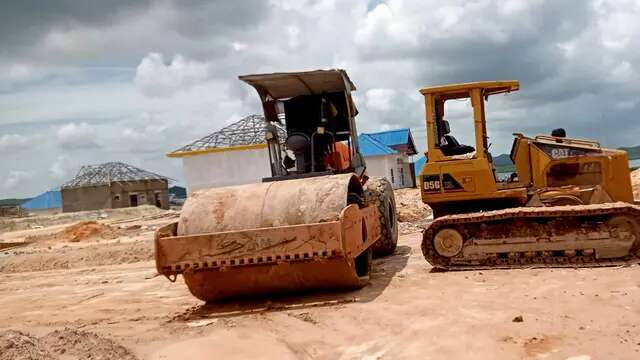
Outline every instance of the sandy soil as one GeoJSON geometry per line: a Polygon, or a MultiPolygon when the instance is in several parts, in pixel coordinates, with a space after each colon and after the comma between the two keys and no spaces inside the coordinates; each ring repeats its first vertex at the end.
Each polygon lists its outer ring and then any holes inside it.
{"type": "Polygon", "coordinates": [[[23,358],[34,359],[54,359],[58,358],[71,359],[89,359],[100,360],[121,359],[128,360],[137,358],[131,351],[111,340],[90,332],[66,328],[62,330],[56,330],[40,338],[18,331],[10,330],[0,333],[0,349],[4,350],[0,355],[0,360],[11,360],[23,358]]]}
{"type": "MultiPolygon", "coordinates": [[[[494,359],[640,359],[640,266],[587,269],[536,269],[511,271],[433,272],[420,253],[420,232],[431,220],[431,210],[421,203],[418,189],[403,189],[396,191],[401,237],[396,255],[375,260],[371,284],[360,290],[347,292],[297,294],[259,299],[248,299],[218,304],[204,304],[191,296],[180,278],[175,284],[155,274],[152,239],[156,228],[175,220],[179,214],[150,207],[36,216],[20,219],[0,219],[0,359],[131,359],[216,358],[341,359],[405,359],[409,358],[494,359]]],[[[632,174],[635,198],[640,199],[640,169],[632,174]]]]}
{"type": "Polygon", "coordinates": [[[631,174],[632,184],[634,197],[636,201],[640,201],[640,169],[635,169],[631,174]]]}
{"type": "MultiPolygon", "coordinates": [[[[514,359],[518,358],[577,359],[637,359],[640,354],[640,266],[616,268],[454,272],[450,273],[432,272],[419,251],[420,233],[400,236],[398,251],[392,257],[375,260],[372,283],[360,291],[303,294],[206,305],[191,296],[181,280],[175,283],[156,275],[152,258],[152,234],[154,229],[175,219],[175,213],[133,214],[128,219],[104,219],[99,222],[118,234],[117,238],[94,237],[75,242],[60,236],[72,223],[4,233],[0,236],[9,240],[30,239],[29,245],[0,252],[0,360],[13,359],[137,358],[141,359],[206,358],[242,359],[247,358],[309,359],[403,359],[407,358],[514,359]]],[[[413,214],[424,209],[407,209],[411,194],[396,196],[404,223],[414,224],[413,214]]]]}
{"type": "Polygon", "coordinates": [[[30,216],[18,218],[0,218],[0,234],[4,232],[34,229],[40,229],[44,227],[61,224],[66,225],[73,222],[91,220],[105,220],[114,221],[131,219],[133,217],[151,216],[164,214],[165,211],[154,206],[144,205],[133,208],[108,209],[89,211],[75,212],[71,213],[33,214],[30,216]]]}
{"type": "MultiPolygon", "coordinates": [[[[152,240],[155,229],[176,219],[178,213],[171,211],[149,213],[148,209],[141,207],[139,211],[127,210],[128,217],[121,214],[108,219],[87,221],[81,218],[71,217],[68,223],[48,226],[31,229],[0,233],[0,243],[26,244],[22,246],[0,250],[0,272],[5,273],[42,271],[140,262],[153,260],[153,245],[152,240]]],[[[40,223],[46,222],[40,219],[34,219],[40,223]]]]}
{"type": "Polygon", "coordinates": [[[403,189],[396,189],[394,192],[398,213],[399,230],[400,234],[408,234],[422,231],[434,217],[430,208],[422,202],[419,188],[405,188],[403,189]]]}

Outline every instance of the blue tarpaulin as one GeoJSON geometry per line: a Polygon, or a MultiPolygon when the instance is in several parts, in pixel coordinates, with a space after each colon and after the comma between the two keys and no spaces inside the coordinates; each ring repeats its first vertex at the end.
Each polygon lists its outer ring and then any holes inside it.
{"type": "Polygon", "coordinates": [[[422,156],[414,162],[414,167],[416,176],[419,174],[422,168],[426,162],[426,157],[424,156],[422,156]]]}
{"type": "Polygon", "coordinates": [[[46,209],[61,208],[62,204],[61,191],[48,191],[29,200],[21,205],[22,208],[29,209],[46,209]]]}

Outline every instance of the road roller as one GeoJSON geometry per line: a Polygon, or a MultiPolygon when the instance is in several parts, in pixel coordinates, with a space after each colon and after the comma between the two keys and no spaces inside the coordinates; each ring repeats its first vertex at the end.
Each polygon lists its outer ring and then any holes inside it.
{"type": "Polygon", "coordinates": [[[392,186],[385,178],[367,177],[365,161],[359,150],[355,119],[357,111],[351,95],[356,88],[344,70],[318,70],[304,72],[264,74],[240,76],[241,80],[255,88],[260,98],[264,114],[264,150],[268,156],[271,175],[257,183],[206,189],[191,192],[177,221],[158,229],[155,235],[155,258],[157,271],[174,282],[180,274],[192,294],[203,301],[211,302],[230,298],[325,289],[352,289],[364,286],[370,280],[372,257],[392,254],[396,247],[398,233],[395,201],[392,186]]]}

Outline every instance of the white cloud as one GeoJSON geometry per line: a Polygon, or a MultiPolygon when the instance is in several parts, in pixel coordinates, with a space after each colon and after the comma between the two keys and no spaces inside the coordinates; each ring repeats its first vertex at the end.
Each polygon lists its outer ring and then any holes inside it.
{"type": "Polygon", "coordinates": [[[210,75],[211,64],[207,62],[201,62],[188,59],[180,55],[175,55],[169,64],[164,63],[163,55],[158,53],[150,53],[145,56],[137,67],[134,81],[143,94],[152,97],[168,97],[178,92],[186,90],[207,80],[210,75]]]}
{"type": "Polygon", "coordinates": [[[21,150],[18,148],[25,145],[28,143],[28,139],[24,136],[17,134],[6,134],[1,136],[0,137],[0,151],[16,151],[21,150]]]}
{"type": "Polygon", "coordinates": [[[114,139],[113,142],[119,144],[119,146],[133,151],[148,150],[157,150],[163,145],[161,139],[167,138],[165,132],[170,130],[176,132],[179,130],[175,127],[175,122],[173,127],[163,119],[156,116],[148,112],[144,112],[136,117],[126,119],[123,123],[122,132],[118,134],[119,139],[114,139]]]}
{"type": "Polygon", "coordinates": [[[50,75],[50,69],[46,69],[42,66],[31,64],[27,62],[11,62],[3,61],[0,56],[0,76],[0,92],[8,92],[19,86],[41,81],[50,75]]]}
{"type": "Polygon", "coordinates": [[[54,179],[59,180],[70,178],[74,170],[78,168],[74,159],[69,156],[65,155],[61,155],[56,157],[49,168],[49,172],[54,179]]]}
{"type": "MultiPolygon", "coordinates": [[[[164,154],[248,114],[262,111],[255,91],[236,79],[239,74],[345,67],[358,89],[354,97],[360,113],[357,126],[361,132],[404,127],[415,129],[414,138],[424,146],[424,109],[419,87],[456,82],[512,78],[521,80],[520,93],[491,98],[487,106],[488,125],[495,155],[509,151],[512,132],[547,133],[552,127],[565,126],[573,136],[595,138],[607,146],[638,145],[640,123],[635,120],[640,109],[640,21],[639,1],[592,0],[571,2],[532,0],[431,1],[427,0],[344,1],[340,0],[257,0],[249,7],[246,1],[188,3],[176,1],[137,2],[133,5],[103,4],[99,1],[83,10],[53,4],[48,11],[32,11],[27,1],[19,12],[9,8],[0,36],[5,51],[0,54],[0,176],[0,196],[28,196],[57,185],[77,168],[64,169],[68,162],[75,161],[74,166],[107,161],[127,161],[181,179],[180,160],[167,159],[164,154]],[[4,177],[15,168],[13,164],[26,164],[20,168],[34,173],[11,191],[2,192],[4,177]],[[21,145],[24,151],[10,152],[21,145]]],[[[447,116],[458,139],[473,138],[467,110],[453,103],[447,116]]]]}
{"type": "Polygon", "coordinates": [[[398,12],[399,8],[392,9],[390,5],[383,3],[377,6],[367,14],[363,24],[356,32],[354,38],[355,44],[366,49],[381,47],[390,48],[397,48],[412,49],[418,45],[417,30],[425,25],[413,24],[408,19],[398,12]]]}
{"type": "Polygon", "coordinates": [[[638,79],[638,75],[632,64],[625,60],[620,63],[611,69],[611,80],[620,83],[625,83],[632,79],[638,79]]]}
{"type": "Polygon", "coordinates": [[[628,100],[618,101],[615,103],[615,107],[622,110],[629,110],[633,109],[638,105],[639,101],[638,99],[634,99],[632,100],[628,100]]]}
{"type": "Polygon", "coordinates": [[[498,11],[501,15],[512,16],[518,16],[522,14],[526,14],[526,11],[531,9],[533,7],[538,6],[545,0],[502,0],[500,6],[498,6],[498,11]]]}
{"type": "Polygon", "coordinates": [[[246,50],[248,46],[247,45],[246,43],[234,41],[234,42],[231,43],[232,48],[234,51],[238,51],[238,52],[246,50]]]}
{"type": "Polygon", "coordinates": [[[288,41],[288,44],[290,48],[295,48],[299,46],[300,44],[300,28],[295,26],[290,26],[286,28],[288,41]]]}
{"type": "Polygon", "coordinates": [[[331,11],[335,9],[336,5],[336,0],[271,0],[271,3],[274,5],[290,11],[293,10],[299,12],[307,12],[313,13],[331,11]]]}
{"type": "Polygon", "coordinates": [[[77,149],[97,147],[98,144],[96,140],[96,133],[92,127],[85,122],[77,124],[75,123],[69,123],[59,127],[56,134],[57,136],[57,141],[60,146],[67,149],[77,149]]]}
{"type": "Polygon", "coordinates": [[[4,72],[4,80],[18,82],[28,81],[38,77],[42,72],[41,70],[31,65],[23,63],[15,63],[8,65],[7,72],[4,72]]]}
{"type": "Polygon", "coordinates": [[[10,170],[8,174],[4,179],[2,183],[4,190],[10,190],[16,188],[21,182],[27,179],[31,178],[32,174],[30,172],[19,170],[10,170]]]}
{"type": "Polygon", "coordinates": [[[374,88],[366,91],[365,98],[366,96],[366,105],[370,110],[379,111],[388,111],[392,109],[394,103],[394,99],[396,95],[396,91],[394,89],[378,88],[374,88]]]}
{"type": "Polygon", "coordinates": [[[123,129],[122,134],[121,134],[123,138],[124,139],[128,141],[133,141],[137,143],[144,140],[145,139],[145,135],[143,132],[135,130],[131,128],[127,128],[123,129]]]}

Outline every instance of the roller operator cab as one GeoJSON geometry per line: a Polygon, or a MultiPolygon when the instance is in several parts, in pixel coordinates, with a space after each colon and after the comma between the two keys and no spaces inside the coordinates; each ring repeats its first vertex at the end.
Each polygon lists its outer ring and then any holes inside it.
{"type": "Polygon", "coordinates": [[[354,172],[362,178],[365,170],[365,162],[358,149],[358,142],[355,118],[358,113],[351,96],[351,92],[357,90],[344,70],[318,70],[309,72],[263,74],[240,76],[239,78],[256,89],[261,99],[267,125],[266,137],[269,149],[272,177],[264,179],[264,182],[354,172]],[[275,126],[285,126],[287,138],[279,140],[275,126]]]}
{"type": "Polygon", "coordinates": [[[556,136],[538,136],[531,138],[516,133],[510,155],[516,169],[511,176],[501,179],[497,176],[491,153],[486,124],[485,104],[489,96],[517,91],[520,87],[517,80],[479,82],[429,87],[420,90],[425,99],[427,138],[427,161],[420,174],[422,200],[433,208],[435,217],[456,213],[463,213],[528,205],[575,205],[609,201],[633,202],[630,176],[614,176],[614,174],[629,174],[627,156],[625,151],[602,148],[597,142],[556,136]],[[445,113],[446,101],[470,100],[472,111],[468,126],[473,126],[475,143],[470,145],[460,144],[453,134],[445,113]]]}

